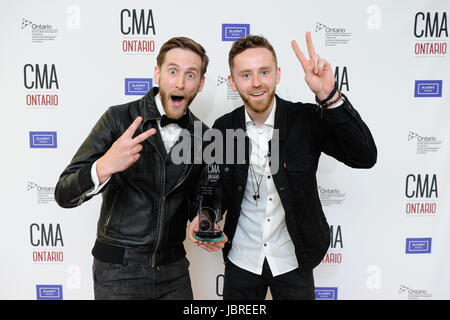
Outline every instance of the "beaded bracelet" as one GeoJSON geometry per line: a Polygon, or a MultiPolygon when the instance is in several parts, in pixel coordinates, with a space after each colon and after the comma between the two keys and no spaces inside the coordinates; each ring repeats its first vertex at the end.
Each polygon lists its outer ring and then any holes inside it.
{"type": "Polygon", "coordinates": [[[338,102],[342,97],[342,95],[340,91],[338,91],[338,95],[336,99],[333,100],[321,105],[324,109],[325,108],[334,104],[338,102]]]}
{"type": "Polygon", "coordinates": [[[320,99],[316,96],[315,97],[316,102],[320,105],[322,106],[330,100],[335,94],[338,89],[338,85],[336,81],[335,84],[335,85],[332,91],[327,98],[326,98],[322,100],[318,100],[320,99]]]}

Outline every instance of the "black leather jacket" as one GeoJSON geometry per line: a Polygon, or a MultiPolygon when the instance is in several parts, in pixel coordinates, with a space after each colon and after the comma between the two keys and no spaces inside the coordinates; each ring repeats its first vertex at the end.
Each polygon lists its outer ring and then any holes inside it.
{"type": "MultiPolygon", "coordinates": [[[[156,120],[160,118],[154,98],[158,91],[157,86],[147,93],[142,99],[121,105],[110,107],[99,120],[78,150],[71,162],[61,175],[55,190],[55,198],[60,207],[69,208],[78,206],[92,197],[86,195],[93,187],[90,171],[93,163],[102,156],[139,115],[144,118],[135,136],[153,127],[157,128],[157,133],[142,143],[143,148],[140,159],[125,171],[114,174],[101,191],[103,199],[97,230],[97,241],[114,246],[139,248],[151,252],[162,251],[182,245],[185,238],[187,218],[192,220],[197,212],[199,184],[204,173],[204,165],[194,163],[174,165],[166,151],[159,132],[156,120]]],[[[198,134],[194,137],[194,121],[198,120],[188,109],[189,123],[187,129],[193,139],[201,138],[198,134]]],[[[208,128],[202,123],[201,135],[208,128]]]]}

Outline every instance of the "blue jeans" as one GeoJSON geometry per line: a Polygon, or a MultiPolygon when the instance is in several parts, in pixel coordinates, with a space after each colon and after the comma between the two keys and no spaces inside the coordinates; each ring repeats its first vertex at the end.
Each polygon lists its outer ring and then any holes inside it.
{"type": "Polygon", "coordinates": [[[123,264],[116,264],[104,262],[94,258],[93,266],[94,292],[96,300],[108,300],[149,299],[182,300],[192,300],[193,296],[189,272],[189,262],[186,257],[180,259],[165,265],[161,265],[157,268],[152,267],[146,255],[134,252],[127,252],[123,264]]]}

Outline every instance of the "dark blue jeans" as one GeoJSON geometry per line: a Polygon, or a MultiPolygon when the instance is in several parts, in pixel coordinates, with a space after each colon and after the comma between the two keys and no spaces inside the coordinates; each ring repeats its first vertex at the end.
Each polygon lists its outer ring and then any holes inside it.
{"type": "Polygon", "coordinates": [[[293,270],[284,274],[274,277],[272,274],[266,259],[264,261],[262,274],[258,275],[238,267],[228,260],[225,267],[224,283],[223,300],[264,300],[267,294],[268,287],[270,287],[271,295],[274,300],[315,300],[315,290],[312,270],[303,272],[298,269],[293,270]]]}
{"type": "Polygon", "coordinates": [[[177,300],[192,300],[193,296],[189,272],[189,261],[185,257],[169,264],[162,265],[157,268],[152,267],[150,263],[147,255],[127,251],[123,264],[116,264],[104,262],[94,258],[93,267],[94,291],[96,300],[112,300],[119,299],[123,300],[134,299],[154,299],[177,300]]]}

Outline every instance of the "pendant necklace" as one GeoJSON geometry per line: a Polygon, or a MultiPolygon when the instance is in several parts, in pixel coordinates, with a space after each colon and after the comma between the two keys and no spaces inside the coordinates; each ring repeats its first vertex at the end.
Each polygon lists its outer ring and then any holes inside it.
{"type": "Polygon", "coordinates": [[[260,197],[260,187],[263,175],[264,175],[265,168],[267,164],[269,158],[267,154],[265,157],[264,165],[263,163],[262,169],[258,177],[256,175],[255,170],[253,164],[250,164],[250,172],[252,184],[253,192],[254,190],[253,198],[255,201],[256,207],[257,205],[257,201],[260,197]]]}

